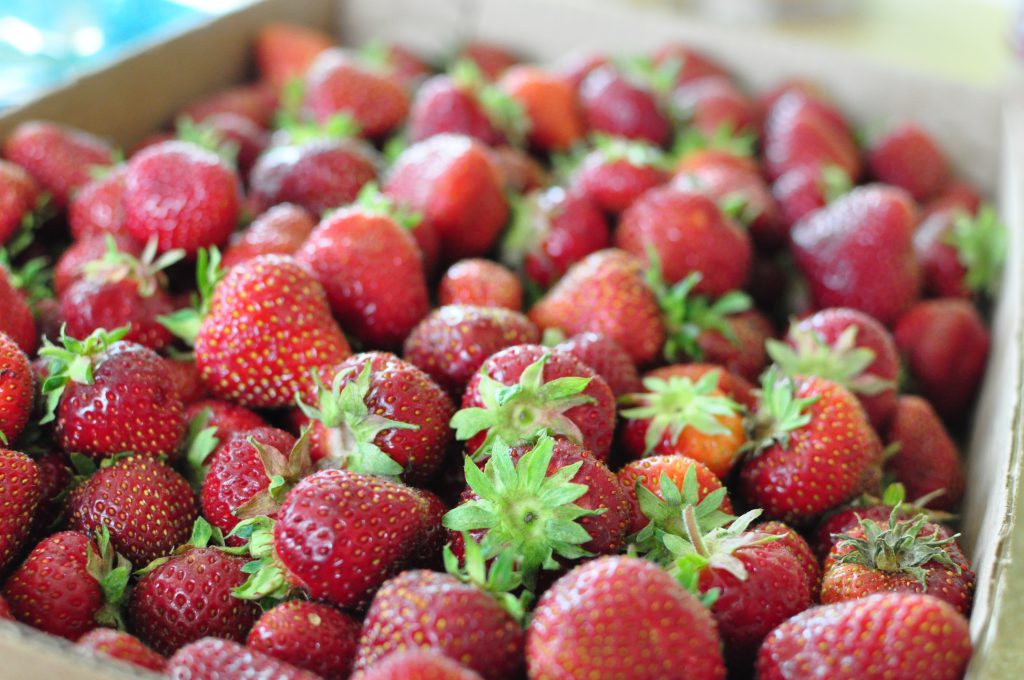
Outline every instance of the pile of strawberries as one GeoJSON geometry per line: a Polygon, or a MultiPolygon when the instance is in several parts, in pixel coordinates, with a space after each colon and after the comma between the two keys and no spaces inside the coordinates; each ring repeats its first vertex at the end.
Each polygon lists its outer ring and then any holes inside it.
{"type": "Polygon", "coordinates": [[[0,506],[0,616],[67,639],[81,650],[181,678],[537,679],[690,678],[959,679],[972,653],[967,626],[975,578],[950,526],[965,486],[958,444],[986,363],[990,340],[984,319],[1005,250],[1002,227],[926,133],[910,122],[858,141],[840,111],[811,84],[793,81],[753,99],[714,61],[676,44],[641,59],[592,54],[548,66],[527,65],[497,46],[471,42],[440,73],[398,45],[347,51],[308,29],[272,24],[255,42],[260,82],[216,93],[183,108],[177,132],[158,132],[122,159],[107,142],[46,121],[24,123],[4,142],[0,166],[0,506]]]}

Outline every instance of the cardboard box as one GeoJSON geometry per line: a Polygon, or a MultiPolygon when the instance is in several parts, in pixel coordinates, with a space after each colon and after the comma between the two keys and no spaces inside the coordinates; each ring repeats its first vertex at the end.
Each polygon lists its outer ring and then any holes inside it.
{"type": "MultiPolygon", "coordinates": [[[[961,173],[995,196],[1010,233],[1008,264],[992,324],[993,347],[968,449],[968,488],[962,515],[963,544],[979,577],[971,626],[976,649],[967,677],[978,679],[1019,678],[1024,649],[1016,640],[1024,622],[1024,529],[1017,518],[1021,510],[1022,400],[1024,381],[1022,306],[1022,240],[1024,233],[1024,98],[908,72],[819,49],[795,47],[759,34],[689,23],[674,15],[583,0],[305,0],[262,0],[183,34],[145,46],[109,67],[47,93],[27,105],[0,116],[0,139],[20,121],[35,118],[59,120],[108,137],[127,147],[169,120],[184,102],[245,78],[250,73],[249,46],[260,25],[275,19],[334,29],[345,43],[359,44],[373,37],[398,40],[427,54],[442,55],[469,36],[495,40],[540,61],[552,60],[575,49],[602,48],[618,52],[646,52],[670,40],[681,40],[704,50],[727,65],[751,88],[764,89],[792,77],[806,77],[821,83],[858,125],[871,125],[906,119],[918,120],[937,137],[961,173]]],[[[115,678],[144,676],[68,652],[67,644],[24,627],[0,622],[0,676],[7,678],[115,678]]]]}

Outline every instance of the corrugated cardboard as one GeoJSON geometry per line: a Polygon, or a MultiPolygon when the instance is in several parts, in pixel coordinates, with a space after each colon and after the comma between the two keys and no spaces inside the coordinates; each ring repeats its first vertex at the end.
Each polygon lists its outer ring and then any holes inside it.
{"type": "MultiPolygon", "coordinates": [[[[214,20],[193,31],[146,46],[102,71],[84,77],[0,118],[0,139],[19,121],[34,118],[57,119],[109,137],[127,147],[170,119],[183,102],[242,79],[249,72],[249,45],[260,25],[277,18],[336,30],[345,42],[359,44],[373,37],[399,40],[428,54],[442,55],[470,36],[499,41],[539,60],[553,60],[575,49],[603,49],[619,52],[646,52],[670,40],[680,40],[701,48],[730,67],[754,88],[765,88],[797,75],[820,82],[857,124],[868,126],[905,119],[916,119],[937,136],[961,172],[997,196],[1004,218],[1010,226],[1009,263],[993,323],[993,349],[968,453],[968,490],[963,511],[963,542],[979,576],[971,630],[977,647],[968,676],[977,680],[1023,678],[1024,647],[1018,641],[1024,618],[1024,529],[1017,520],[1021,502],[1022,404],[1024,381],[1022,310],[1022,235],[1024,231],[1024,97],[1007,103],[999,92],[896,70],[886,65],[857,60],[822,49],[798,48],[754,34],[693,24],[654,10],[636,10],[580,0],[399,0],[266,0],[214,20]]],[[[0,678],[111,678],[131,676],[109,665],[76,657],[59,642],[19,626],[0,623],[0,678]]]]}

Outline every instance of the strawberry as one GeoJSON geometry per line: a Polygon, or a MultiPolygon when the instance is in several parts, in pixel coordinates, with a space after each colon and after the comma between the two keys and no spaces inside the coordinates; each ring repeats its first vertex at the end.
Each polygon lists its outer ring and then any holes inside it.
{"type": "Polygon", "coordinates": [[[356,200],[356,206],[366,213],[389,218],[412,234],[423,258],[423,269],[432,282],[440,256],[440,238],[435,225],[424,218],[422,213],[407,209],[391,197],[382,193],[375,182],[370,182],[361,189],[356,200]]]}
{"type": "Polygon", "coordinates": [[[318,680],[320,676],[229,640],[212,637],[205,637],[188,644],[177,651],[167,662],[167,672],[169,676],[180,679],[191,678],[197,679],[204,678],[212,679],[219,678],[273,678],[277,680],[318,680]]]}
{"type": "Polygon", "coordinates": [[[655,66],[672,66],[675,86],[682,86],[693,81],[714,76],[727,78],[729,74],[725,68],[705,54],[690,47],[679,43],[671,42],[660,46],[652,55],[652,61],[655,66]]]}
{"type": "Polygon", "coordinates": [[[814,165],[801,165],[785,172],[778,177],[771,186],[772,195],[777,203],[782,223],[790,227],[808,215],[850,191],[852,187],[851,179],[842,168],[832,165],[821,167],[814,165]]]}
{"type": "Polygon", "coordinates": [[[132,629],[140,639],[162,654],[171,654],[183,646],[209,635],[242,643],[261,612],[258,606],[232,596],[232,590],[247,580],[243,569],[246,559],[228,554],[222,549],[208,545],[211,540],[216,541],[218,535],[204,519],[196,522],[189,542],[176,549],[173,554],[154,561],[143,569],[131,595],[126,612],[132,629]]]}
{"type": "Polygon", "coordinates": [[[441,134],[408,147],[396,159],[383,185],[383,192],[403,208],[421,213],[424,219],[438,234],[444,259],[450,262],[466,257],[483,256],[494,245],[508,217],[508,204],[502,191],[501,179],[484,146],[471,138],[463,135],[441,134]]]}
{"type": "Polygon", "coordinates": [[[895,340],[917,389],[933,405],[941,417],[948,419],[963,419],[981,381],[989,352],[990,336],[976,308],[968,301],[946,298],[920,302],[911,307],[897,322],[894,332],[895,340]]]}
{"type": "Polygon", "coordinates": [[[944,187],[939,194],[925,205],[922,217],[922,222],[934,213],[956,208],[964,211],[973,216],[977,215],[981,207],[983,200],[977,189],[969,183],[959,179],[952,179],[944,187]]]}
{"type": "Polygon", "coordinates": [[[847,308],[823,309],[800,321],[791,323],[784,342],[769,339],[767,348],[774,362],[790,375],[816,375],[841,385],[856,395],[876,430],[882,431],[889,421],[896,407],[896,391],[900,368],[899,355],[891,333],[877,321],[863,312],[847,308]]]}
{"type": "Polygon", "coordinates": [[[899,447],[885,462],[885,471],[903,484],[909,497],[916,499],[939,492],[938,496],[925,503],[926,507],[950,511],[957,507],[964,491],[964,470],[957,447],[931,405],[924,398],[908,395],[899,397],[886,437],[886,442],[891,446],[899,447]]]}
{"type": "Polygon", "coordinates": [[[322,124],[335,115],[341,113],[351,117],[359,127],[362,135],[372,139],[380,139],[401,126],[410,108],[409,96],[404,86],[389,74],[365,62],[358,61],[340,49],[332,48],[320,52],[310,65],[305,75],[303,105],[316,121],[322,124]]]}
{"type": "Polygon", "coordinates": [[[656,146],[663,146],[668,142],[671,134],[671,123],[662,111],[655,93],[650,87],[633,80],[613,65],[602,65],[589,72],[579,85],[579,99],[586,125],[591,132],[600,132],[629,139],[644,140],[656,146]]]}
{"type": "Polygon", "coordinates": [[[441,305],[459,304],[486,307],[502,307],[518,311],[522,309],[523,295],[522,286],[515,274],[503,266],[490,260],[473,258],[461,260],[450,267],[441,279],[438,290],[438,300],[441,305]]]}
{"type": "Polygon", "coordinates": [[[620,440],[626,456],[632,460],[652,455],[679,454],[703,463],[720,479],[724,479],[729,473],[746,438],[739,405],[727,397],[717,388],[719,375],[712,370],[695,382],[686,377],[670,377],[666,379],[647,377],[643,380],[644,391],[627,395],[622,401],[627,408],[620,413],[627,421],[623,427],[620,440]]]}
{"type": "Polygon", "coordinates": [[[871,174],[882,182],[903,188],[919,202],[924,202],[938,193],[950,179],[951,173],[949,162],[930,134],[914,123],[905,123],[888,131],[872,142],[867,151],[867,161],[871,174]]]}
{"type": "Polygon", "coordinates": [[[974,586],[975,576],[955,539],[959,534],[951,536],[942,526],[928,523],[925,516],[920,515],[911,520],[899,520],[899,508],[893,508],[887,524],[880,524],[870,519],[862,519],[859,526],[840,536],[825,562],[820,601],[826,604],[861,598],[874,593],[887,592],[908,592],[932,595],[948,603],[965,616],[969,614],[974,586]]]}
{"type": "Polygon", "coordinates": [[[573,336],[555,345],[556,350],[569,354],[588,366],[607,383],[616,398],[641,389],[641,382],[636,368],[628,352],[605,335],[592,332],[585,332],[573,336]]]}
{"type": "Polygon", "coordinates": [[[76,648],[96,657],[103,657],[131,664],[135,667],[162,673],[166,664],[166,659],[149,648],[137,638],[125,632],[104,628],[95,628],[78,639],[75,644],[76,648]]]}
{"type": "Polygon", "coordinates": [[[504,46],[479,40],[472,40],[462,45],[456,56],[456,60],[464,60],[471,61],[481,72],[485,78],[492,81],[497,80],[507,70],[512,67],[520,61],[516,55],[504,46]]]}
{"type": "Polygon", "coordinates": [[[32,519],[30,538],[36,540],[52,533],[54,528],[62,518],[64,502],[73,478],[67,457],[63,452],[43,450],[34,457],[39,474],[40,485],[39,501],[32,519]]]}
{"type": "Polygon", "coordinates": [[[493,148],[489,147],[488,152],[501,180],[501,184],[507,195],[511,194],[510,203],[516,195],[546,187],[551,182],[548,169],[536,158],[517,146],[506,144],[493,148]]]}
{"type": "Polygon", "coordinates": [[[360,625],[358,620],[325,604],[295,600],[283,603],[263,613],[248,635],[246,646],[251,649],[316,674],[326,679],[340,679],[349,677],[359,641],[360,625]]]}
{"type": "Polygon", "coordinates": [[[968,299],[977,294],[993,296],[997,289],[1006,251],[1006,228],[999,221],[991,207],[985,206],[973,218],[959,208],[931,212],[918,226],[913,237],[914,249],[924,269],[924,284],[926,292],[939,297],[958,297],[968,299]]]}
{"type": "Polygon", "coordinates": [[[774,370],[764,375],[759,406],[753,415],[752,428],[753,455],[746,459],[740,471],[740,488],[744,497],[751,505],[763,507],[768,516],[795,523],[803,523],[853,498],[861,492],[867,480],[877,474],[882,458],[882,446],[859,403],[851,393],[837,384],[818,377],[780,378],[774,370]]]}
{"type": "Polygon", "coordinates": [[[36,463],[25,454],[4,448],[0,448],[0,478],[3,482],[0,488],[0,565],[0,574],[20,553],[21,548],[31,529],[31,523],[41,497],[41,487],[40,470],[36,463]]]}
{"type": "Polygon", "coordinates": [[[387,349],[399,348],[414,326],[428,313],[430,307],[422,257],[413,237],[392,218],[357,207],[338,210],[321,221],[295,255],[296,260],[314,274],[323,287],[334,314],[346,330],[367,345],[387,349]]]}
{"type": "Polygon", "coordinates": [[[889,326],[917,299],[921,283],[921,269],[914,253],[912,240],[916,218],[916,208],[911,197],[902,190],[882,185],[869,185],[858,188],[794,225],[791,234],[796,261],[808,280],[813,301],[819,307],[851,307],[867,313],[889,326]]]}
{"type": "Polygon", "coordinates": [[[222,265],[226,270],[245,260],[251,259],[259,255],[270,254],[293,255],[311,234],[316,224],[307,211],[301,207],[290,203],[281,203],[270,208],[256,217],[246,229],[233,237],[230,245],[223,254],[222,265]]]}
{"type": "Polygon", "coordinates": [[[967,620],[948,604],[927,595],[900,593],[886,593],[828,606],[816,607],[797,615],[774,630],[766,639],[758,655],[757,677],[762,680],[794,680],[798,678],[825,677],[835,680],[853,680],[866,677],[925,678],[932,680],[955,680],[962,678],[972,653],[967,620]]]}
{"type": "Polygon", "coordinates": [[[529,132],[526,138],[532,148],[545,152],[562,152],[568,150],[581,139],[584,133],[584,124],[574,88],[555,74],[536,67],[524,66],[512,66],[502,74],[498,87],[521,106],[529,122],[529,132]]]}
{"type": "Polygon", "coordinates": [[[806,166],[821,168],[835,165],[853,180],[861,175],[861,161],[856,145],[842,116],[836,109],[820,98],[803,92],[791,90],[781,95],[768,109],[764,125],[762,150],[764,170],[770,180],[775,181],[785,173],[797,167],[806,166]]]}
{"type": "Polygon", "coordinates": [[[233,434],[269,425],[261,416],[246,408],[229,402],[213,399],[201,399],[188,405],[185,410],[186,418],[191,428],[206,429],[212,429],[212,434],[219,442],[223,442],[233,434]]]}
{"type": "Polygon", "coordinates": [[[21,166],[31,174],[42,190],[49,192],[54,205],[59,209],[66,207],[74,191],[89,181],[91,167],[112,165],[114,158],[113,149],[107,142],[77,129],[43,121],[27,121],[18,125],[8,136],[2,148],[4,158],[21,166]]]}
{"type": "Polygon", "coordinates": [[[815,553],[805,538],[785,523],[773,520],[769,520],[755,525],[754,530],[781,537],[777,543],[777,545],[791,552],[796,558],[808,584],[809,590],[813,601],[817,602],[822,574],[822,568],[815,553]]]}
{"type": "Polygon", "coordinates": [[[673,89],[670,96],[670,104],[675,114],[687,127],[687,131],[694,131],[707,138],[713,137],[721,130],[725,130],[734,135],[748,134],[754,131],[755,114],[752,102],[733,82],[730,78],[722,76],[707,76],[700,78],[689,80],[673,89]]]}
{"type": "Polygon", "coordinates": [[[606,213],[614,216],[624,211],[646,192],[666,182],[669,178],[667,157],[659,148],[643,142],[601,134],[592,136],[594,148],[581,159],[576,167],[571,170],[568,179],[571,190],[590,200],[606,213]]]}
{"type": "Polygon", "coordinates": [[[725,678],[725,668],[720,649],[720,640],[714,621],[706,609],[671,576],[659,567],[647,561],[625,556],[610,556],[596,559],[578,567],[557,581],[540,599],[527,630],[526,657],[530,677],[564,680],[582,677],[628,677],[643,680],[676,676],[685,669],[686,677],[698,680],[725,678]]]}
{"type": "Polygon", "coordinates": [[[567,274],[530,310],[529,317],[540,329],[558,328],[569,334],[591,331],[602,333],[627,350],[638,365],[651,363],[661,351],[665,336],[657,300],[644,281],[641,262],[630,254],[617,249],[608,249],[593,253],[571,267],[567,274]]]}
{"type": "Polygon", "coordinates": [[[9,271],[0,265],[0,309],[4,309],[4,314],[0,318],[0,331],[8,336],[27,354],[31,355],[35,353],[39,343],[39,336],[32,310],[24,293],[16,287],[9,271]]]}
{"type": "Polygon", "coordinates": [[[83,533],[67,531],[54,534],[37,544],[23,564],[11,574],[4,585],[3,593],[16,619],[49,634],[74,640],[98,626],[122,625],[119,608],[131,573],[131,564],[113,549],[105,530],[101,528],[94,541],[83,533]]]}
{"type": "Polygon", "coordinates": [[[685,528],[680,524],[682,505],[700,506],[703,500],[714,493],[718,492],[707,504],[708,508],[717,508],[730,519],[733,508],[720,479],[703,463],[679,454],[652,456],[629,462],[616,474],[634,509],[629,534],[636,534],[652,523],[659,528],[671,527],[676,535],[684,536],[685,528]]]}
{"type": "Polygon", "coordinates": [[[433,67],[415,52],[404,45],[375,39],[363,45],[359,51],[360,59],[383,70],[399,81],[409,90],[415,90],[419,84],[433,73],[433,67]]]}
{"type": "Polygon", "coordinates": [[[238,177],[216,154],[192,143],[173,141],[149,147],[132,158],[128,164],[122,201],[126,229],[133,237],[144,242],[156,237],[161,252],[179,248],[194,256],[199,248],[224,244],[235,227],[239,214],[240,193],[238,177]]]}
{"type": "Polygon", "coordinates": [[[241,179],[247,179],[257,159],[270,143],[271,137],[268,131],[246,116],[231,112],[210,114],[199,123],[192,122],[189,118],[179,119],[177,126],[179,139],[196,143],[220,154],[235,163],[241,179]]]}
{"type": "Polygon", "coordinates": [[[544,289],[548,288],[563,275],[570,266],[591,253],[610,246],[608,226],[603,215],[593,202],[576,192],[567,192],[557,186],[541,191],[534,191],[513,202],[512,222],[502,241],[501,258],[504,263],[522,272],[530,282],[544,289]]]}
{"type": "Polygon", "coordinates": [[[10,337],[0,331],[0,445],[5,447],[18,439],[28,423],[32,410],[35,394],[35,381],[28,358],[10,337]]]}
{"type": "Polygon", "coordinates": [[[333,40],[327,33],[307,27],[281,22],[271,22],[261,28],[254,41],[255,60],[261,79],[269,83],[276,88],[280,88],[295,78],[302,77],[319,54],[335,45],[333,40]]]}
{"type": "Polygon", "coordinates": [[[164,361],[148,347],[122,340],[129,329],[123,328],[109,333],[100,328],[82,341],[66,336],[61,338],[62,347],[48,343],[40,352],[48,361],[48,375],[42,387],[47,399],[47,413],[42,422],[56,421],[55,440],[63,450],[79,453],[97,460],[127,451],[153,456],[174,454],[185,430],[184,410],[164,361]]]}
{"type": "Polygon", "coordinates": [[[523,315],[517,312],[500,308],[487,308],[462,305],[447,305],[429,313],[410,334],[404,345],[404,358],[425,372],[454,398],[459,398],[472,377],[488,357],[505,348],[519,344],[537,342],[540,338],[537,328],[523,315]]]}
{"type": "Polygon", "coordinates": [[[563,436],[591,451],[600,460],[607,459],[615,424],[615,400],[608,384],[590,368],[571,355],[537,345],[514,345],[490,356],[470,380],[462,400],[462,409],[450,420],[458,439],[467,441],[468,450],[477,455],[484,454],[497,438],[510,445],[534,442],[539,432],[563,436]]]}
{"type": "Polygon", "coordinates": [[[278,96],[275,90],[263,83],[256,83],[231,87],[213,92],[189,103],[178,112],[177,118],[187,118],[198,124],[204,123],[210,118],[223,114],[231,114],[245,118],[257,126],[266,129],[271,125],[278,102],[278,96]]]}
{"type": "Polygon", "coordinates": [[[660,367],[649,372],[644,376],[664,380],[668,380],[673,377],[685,377],[696,383],[707,374],[713,372],[717,374],[717,388],[728,397],[744,407],[748,411],[755,410],[757,403],[754,388],[746,379],[715,364],[694,362],[696,363],[676,364],[660,367]]]}
{"type": "Polygon", "coordinates": [[[398,652],[388,655],[379,662],[351,676],[355,680],[482,680],[480,675],[448,657],[438,653],[415,648],[408,651],[398,652]]]}
{"type": "Polygon", "coordinates": [[[195,496],[185,479],[166,464],[148,455],[130,454],[107,462],[73,489],[67,498],[65,508],[70,529],[88,533],[102,526],[108,527],[112,546],[135,564],[145,564],[158,557],[168,553],[187,539],[198,512],[195,496]]]}
{"type": "MultiPolygon", "coordinates": [[[[194,358],[167,358],[163,361],[171,377],[171,381],[187,409],[192,404],[206,398],[206,392],[196,369],[194,358]]],[[[186,421],[192,420],[186,409],[186,421]]]]}
{"type": "Polygon", "coordinates": [[[16,233],[33,219],[32,212],[36,207],[39,198],[40,190],[36,182],[26,170],[17,164],[0,159],[0,246],[9,241],[16,233]]]}
{"type": "Polygon", "coordinates": [[[143,254],[143,245],[127,234],[115,233],[107,234],[90,232],[74,242],[62,252],[54,269],[53,284],[54,292],[61,297],[72,284],[85,277],[87,272],[87,265],[93,262],[102,261],[112,249],[110,244],[113,240],[114,251],[137,258],[143,254]]]}

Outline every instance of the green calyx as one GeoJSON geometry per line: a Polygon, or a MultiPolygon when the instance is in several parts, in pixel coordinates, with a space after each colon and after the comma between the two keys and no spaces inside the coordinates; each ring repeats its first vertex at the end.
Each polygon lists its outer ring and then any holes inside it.
{"type": "Polygon", "coordinates": [[[61,346],[54,345],[47,338],[38,354],[48,360],[48,374],[42,386],[42,390],[47,399],[46,412],[39,424],[51,422],[55,417],[56,410],[68,382],[75,382],[81,384],[92,384],[94,362],[97,355],[103,352],[111,345],[123,339],[129,331],[129,326],[110,331],[98,329],[83,340],[68,337],[62,327],[60,337],[61,346]]]}
{"type": "Polygon", "coordinates": [[[16,265],[12,258],[16,257],[17,251],[13,242],[6,248],[0,248],[0,275],[6,274],[11,286],[22,292],[27,302],[31,305],[44,299],[53,298],[52,284],[53,270],[49,267],[47,258],[43,257],[32,258],[20,265],[16,265]]]}
{"type": "Polygon", "coordinates": [[[380,215],[388,217],[407,230],[414,231],[424,219],[422,213],[403,208],[392,199],[381,192],[376,182],[370,181],[362,187],[357,197],[355,204],[361,211],[375,215],[380,215]]]}
{"type": "Polygon", "coordinates": [[[464,557],[462,566],[449,545],[443,548],[443,558],[446,571],[465,583],[471,584],[492,595],[517,622],[523,624],[526,618],[526,611],[533,598],[532,593],[523,589],[518,596],[513,594],[523,586],[522,575],[517,567],[515,554],[509,551],[500,551],[495,554],[485,554],[484,548],[467,532],[463,532],[464,557]]]}
{"type": "Polygon", "coordinates": [[[791,378],[782,373],[776,366],[771,366],[762,376],[759,404],[759,408],[747,422],[748,444],[743,447],[742,451],[752,451],[755,455],[774,445],[778,445],[785,449],[789,447],[790,433],[810,423],[811,415],[805,411],[821,397],[795,398],[796,386],[791,378]]]}
{"type": "Polygon", "coordinates": [[[453,64],[449,71],[449,76],[458,88],[474,95],[494,127],[501,131],[509,143],[516,146],[524,146],[531,127],[530,120],[523,105],[492,83],[488,81],[474,61],[467,59],[460,59],[453,64]]]}
{"type": "Polygon", "coordinates": [[[525,195],[512,195],[509,199],[511,214],[510,225],[502,239],[500,246],[500,260],[512,269],[520,270],[528,253],[534,250],[551,228],[549,218],[541,203],[543,194],[539,192],[532,192],[525,195]]]}
{"type": "Polygon", "coordinates": [[[159,316],[157,320],[173,334],[190,346],[194,345],[202,321],[208,313],[210,302],[215,288],[226,272],[221,268],[221,253],[215,246],[208,249],[200,249],[197,254],[196,268],[197,294],[193,294],[190,306],[167,315],[159,316]]]}
{"type": "Polygon", "coordinates": [[[209,466],[205,463],[221,442],[217,435],[217,427],[207,425],[211,414],[210,409],[203,409],[194,417],[189,422],[183,446],[186,476],[193,488],[199,491],[206,476],[209,466]]]}
{"type": "Polygon", "coordinates": [[[842,168],[832,164],[824,166],[821,170],[821,180],[822,194],[825,199],[826,203],[831,203],[850,192],[853,187],[853,183],[848,173],[842,168]]]}
{"type": "Polygon", "coordinates": [[[634,167],[651,167],[667,171],[672,168],[672,158],[659,148],[649,143],[610,135],[602,133],[596,133],[591,136],[592,147],[601,153],[607,163],[612,163],[618,161],[625,161],[634,167]]]}
{"type": "Polygon", "coordinates": [[[474,457],[485,456],[498,439],[511,445],[533,442],[545,434],[563,436],[578,444],[582,443],[583,435],[579,426],[564,414],[573,407],[596,402],[584,392],[592,379],[588,377],[564,377],[545,382],[543,376],[544,367],[552,355],[547,352],[523,371],[517,384],[509,386],[496,381],[483,372],[478,387],[483,406],[462,409],[452,417],[451,426],[456,429],[456,439],[468,440],[484,430],[488,433],[482,445],[473,453],[474,457]]]}
{"type": "Polygon", "coordinates": [[[628,56],[615,59],[615,66],[627,79],[640,86],[648,88],[658,97],[666,97],[677,84],[678,77],[683,67],[683,63],[681,59],[674,57],[664,60],[659,64],[649,57],[645,56],[628,56]]]}
{"type": "Polygon", "coordinates": [[[273,447],[261,443],[249,436],[248,441],[255,449],[270,483],[266,489],[254,495],[246,502],[234,510],[234,516],[244,519],[249,519],[260,516],[268,516],[277,512],[291,488],[305,476],[313,471],[309,445],[311,427],[307,426],[287,455],[273,447]]]}
{"type": "Polygon", "coordinates": [[[373,442],[380,433],[393,429],[418,430],[418,426],[386,418],[370,411],[365,401],[370,391],[371,362],[367,361],[361,371],[352,379],[354,368],[335,374],[330,388],[325,387],[314,370],[313,378],[318,390],[318,402],[316,406],[307,405],[297,396],[298,406],[307,417],[323,424],[324,430],[320,443],[327,455],[322,462],[328,466],[341,468],[372,475],[395,477],[403,473],[404,469],[373,442]]]}
{"type": "Polygon", "coordinates": [[[110,542],[109,531],[105,525],[101,525],[94,536],[99,552],[94,551],[91,544],[87,547],[86,568],[88,572],[101,586],[104,602],[94,615],[95,622],[102,626],[114,627],[120,630],[125,629],[120,609],[127,593],[127,588],[132,569],[131,563],[124,557],[115,551],[110,542]]]}
{"type": "Polygon", "coordinates": [[[959,262],[965,268],[964,285],[973,292],[980,294],[995,295],[1006,254],[1006,226],[1000,222],[991,206],[986,205],[982,207],[975,219],[963,213],[956,217],[952,228],[946,235],[945,242],[956,248],[959,262]]]}
{"type": "Polygon", "coordinates": [[[175,549],[171,555],[156,558],[143,568],[134,572],[138,576],[142,576],[153,571],[174,557],[188,552],[194,549],[203,548],[210,546],[218,547],[226,550],[223,533],[219,527],[212,526],[204,517],[198,517],[194,523],[192,532],[188,541],[175,549]]]}
{"type": "Polygon", "coordinates": [[[581,547],[592,538],[578,521],[584,517],[598,515],[604,511],[585,510],[574,503],[588,491],[588,486],[571,482],[581,467],[581,461],[547,474],[553,453],[554,439],[545,436],[517,462],[513,463],[509,448],[503,443],[496,443],[483,472],[468,456],[464,467],[467,483],[477,497],[458,506],[444,515],[443,526],[454,531],[487,530],[481,546],[486,555],[512,554],[526,589],[534,591],[540,569],[559,569],[556,557],[573,560],[591,555],[581,547]]]}
{"type": "MultiPolygon", "coordinates": [[[[741,158],[748,158],[753,157],[756,143],[756,135],[749,133],[738,133],[729,122],[724,122],[708,135],[693,127],[686,127],[674,140],[670,156],[674,159],[682,159],[692,154],[702,151],[720,151],[741,158]]],[[[688,117],[684,111],[683,117],[688,117]]]]}
{"type": "Polygon", "coordinates": [[[795,348],[786,343],[773,339],[766,340],[766,349],[773,361],[788,375],[815,375],[837,383],[858,394],[873,396],[895,387],[895,383],[866,372],[877,356],[870,348],[857,346],[858,326],[852,325],[843,330],[834,343],[830,345],[816,331],[793,325],[789,333],[795,348]]]}
{"type": "Polygon", "coordinates": [[[157,256],[157,242],[155,238],[148,241],[139,257],[120,251],[112,235],[107,234],[105,238],[107,251],[102,258],[88,263],[83,268],[84,274],[91,278],[100,278],[108,282],[117,282],[127,280],[135,281],[140,295],[144,297],[151,297],[161,285],[166,285],[165,277],[161,271],[185,258],[185,251],[181,249],[171,250],[157,256]]]}
{"type": "Polygon", "coordinates": [[[273,537],[275,521],[264,516],[258,516],[241,522],[230,532],[229,536],[237,536],[246,542],[241,548],[224,548],[225,552],[232,554],[249,554],[253,559],[242,567],[243,572],[249,575],[244,583],[233,590],[233,596],[239,599],[261,601],[279,601],[288,598],[294,589],[283,566],[275,556],[273,537]]]}
{"type": "Polygon", "coordinates": [[[695,383],[688,377],[673,376],[667,379],[648,377],[642,381],[647,392],[627,395],[620,398],[623,403],[636,405],[620,412],[623,418],[630,419],[650,419],[645,435],[645,455],[650,454],[668,432],[672,444],[676,443],[685,428],[690,427],[709,435],[729,434],[729,429],[720,423],[719,417],[738,415],[742,407],[734,401],[717,392],[720,371],[709,371],[695,383]]]}
{"type": "Polygon", "coordinates": [[[848,552],[837,557],[836,562],[861,565],[869,569],[890,573],[907,573],[925,586],[928,572],[923,565],[933,561],[950,568],[959,574],[962,570],[952,559],[946,549],[960,534],[940,539],[938,532],[927,536],[919,535],[929,519],[922,514],[907,520],[900,520],[900,507],[897,503],[891,512],[887,526],[883,526],[869,519],[861,519],[860,524],[864,533],[864,538],[854,538],[847,534],[839,534],[838,548],[853,548],[848,552]]]}
{"type": "Polygon", "coordinates": [[[236,168],[239,146],[237,142],[225,139],[223,135],[212,126],[205,123],[197,123],[188,116],[181,116],[176,121],[176,135],[178,139],[191,143],[214,153],[220,157],[225,164],[232,168],[236,168]]]}

